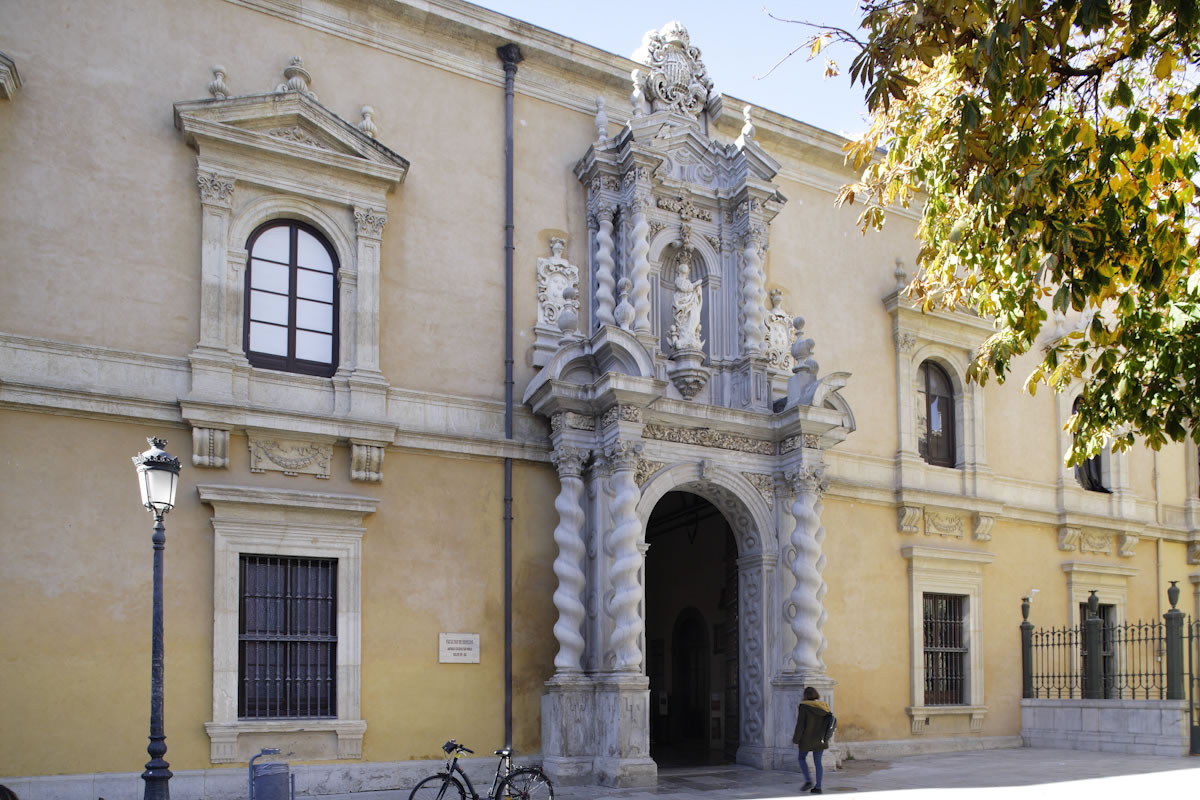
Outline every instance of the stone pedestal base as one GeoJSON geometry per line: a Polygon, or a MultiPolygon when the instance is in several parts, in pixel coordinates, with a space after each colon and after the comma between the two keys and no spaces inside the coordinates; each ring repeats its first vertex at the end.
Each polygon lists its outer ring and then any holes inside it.
{"type": "MultiPolygon", "coordinates": [[[[792,741],[799,705],[802,701],[805,687],[810,686],[816,688],[822,699],[836,715],[834,692],[836,681],[823,674],[785,674],[771,682],[772,705],[776,710],[773,727],[768,733],[767,751],[764,755],[764,768],[799,772],[798,748],[792,741]]],[[[840,751],[834,744],[823,758],[823,766],[828,769],[836,768],[840,761],[840,751]]]]}
{"type": "Polygon", "coordinates": [[[556,785],[592,784],[596,742],[595,688],[592,681],[584,676],[572,677],[557,676],[545,684],[547,692],[541,697],[543,767],[556,785]]]}
{"type": "Polygon", "coordinates": [[[649,756],[649,679],[641,675],[611,675],[596,682],[596,713],[595,717],[596,743],[594,777],[599,784],[616,787],[654,786],[657,782],[657,765],[649,756]]]}

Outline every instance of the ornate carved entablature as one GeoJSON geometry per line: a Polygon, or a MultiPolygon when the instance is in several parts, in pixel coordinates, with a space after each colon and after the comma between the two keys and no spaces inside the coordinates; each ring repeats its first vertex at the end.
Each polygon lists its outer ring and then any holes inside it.
{"type": "MultiPolygon", "coordinates": [[[[294,58],[273,90],[251,94],[233,95],[224,67],[213,67],[207,99],[175,103],[174,123],[195,156],[201,215],[199,341],[190,355],[191,393],[181,403],[182,416],[195,427],[196,457],[205,467],[222,468],[228,460],[216,445],[227,440],[229,432],[259,431],[262,441],[304,441],[315,435],[323,440],[322,449],[338,443],[352,448],[351,479],[370,482],[381,480],[383,449],[394,440],[396,427],[387,414],[388,381],[380,369],[380,254],[387,221],[387,196],[403,182],[409,163],[376,139],[376,124],[351,124],[320,104],[309,87],[313,78],[300,60],[294,58]],[[276,219],[294,220],[312,227],[327,241],[337,261],[335,297],[339,335],[332,362],[336,370],[330,379],[252,366],[244,351],[247,245],[258,226],[276,219]]],[[[295,454],[262,446],[251,454],[264,469],[297,463],[295,454]]],[[[328,453],[321,452],[322,466],[280,470],[328,477],[328,453]]]]}

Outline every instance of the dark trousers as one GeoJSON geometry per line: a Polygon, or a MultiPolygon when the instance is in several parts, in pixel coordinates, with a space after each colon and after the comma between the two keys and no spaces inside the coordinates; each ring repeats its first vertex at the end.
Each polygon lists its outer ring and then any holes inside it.
{"type": "MultiPolygon", "coordinates": [[[[815,787],[821,787],[823,775],[822,758],[823,750],[815,750],[810,752],[812,752],[815,769],[815,787]]],[[[799,753],[799,762],[802,774],[806,782],[812,782],[812,778],[807,763],[807,756],[810,751],[805,751],[801,750],[799,753]]]]}

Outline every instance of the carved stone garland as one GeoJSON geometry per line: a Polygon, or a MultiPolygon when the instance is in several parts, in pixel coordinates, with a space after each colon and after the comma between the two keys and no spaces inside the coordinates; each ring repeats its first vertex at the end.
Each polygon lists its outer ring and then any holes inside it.
{"type": "Polygon", "coordinates": [[[559,472],[561,489],[554,503],[560,519],[553,536],[559,550],[553,568],[559,583],[553,598],[559,616],[553,630],[559,645],[555,661],[556,674],[576,674],[582,672],[582,658],[585,646],[583,631],[586,613],[582,598],[586,585],[584,569],[586,550],[584,541],[585,513],[582,505],[584,494],[582,471],[587,452],[581,449],[563,446],[553,452],[552,459],[559,472]]]}

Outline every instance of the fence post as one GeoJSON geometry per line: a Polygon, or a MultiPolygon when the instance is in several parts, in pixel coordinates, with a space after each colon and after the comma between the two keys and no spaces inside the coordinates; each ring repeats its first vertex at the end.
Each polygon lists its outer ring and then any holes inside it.
{"type": "Polygon", "coordinates": [[[1020,626],[1023,698],[1029,699],[1034,697],[1033,680],[1032,636],[1033,626],[1029,621],[1030,603],[1030,597],[1024,597],[1021,606],[1023,621],[1020,626]]]}
{"type": "Polygon", "coordinates": [[[1185,698],[1184,680],[1183,633],[1183,613],[1176,608],[1180,592],[1176,581],[1170,581],[1170,588],[1166,591],[1172,608],[1164,614],[1166,646],[1167,700],[1180,700],[1185,698]]]}
{"type": "Polygon", "coordinates": [[[1095,590],[1090,590],[1090,595],[1087,601],[1087,616],[1084,626],[1084,644],[1086,653],[1084,667],[1084,699],[1103,699],[1103,687],[1101,661],[1101,642],[1102,620],[1098,617],[1099,599],[1095,590]]]}

